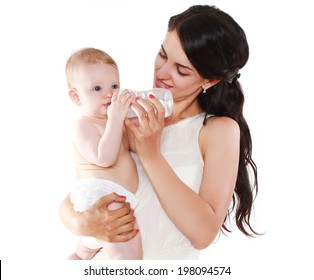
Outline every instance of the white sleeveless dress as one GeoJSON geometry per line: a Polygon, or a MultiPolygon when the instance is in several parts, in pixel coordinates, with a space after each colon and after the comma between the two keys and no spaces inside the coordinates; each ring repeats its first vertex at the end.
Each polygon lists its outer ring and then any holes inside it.
{"type": "MultiPolygon", "coordinates": [[[[164,211],[142,166],[137,156],[133,153],[133,157],[136,163],[140,180],[137,193],[135,194],[138,200],[138,205],[135,210],[135,215],[139,226],[143,244],[144,259],[161,259],[165,260],[170,259],[176,260],[185,259],[198,259],[200,253],[182,233],[175,226],[164,211]]],[[[172,125],[165,127],[162,134],[161,143],[161,152],[167,161],[181,180],[198,194],[202,178],[204,162],[200,152],[198,140],[199,132],[203,125],[204,112],[193,117],[185,119],[172,125]]],[[[93,259],[107,259],[105,252],[100,251],[93,259]]],[[[172,192],[170,187],[169,192],[172,192]]]]}

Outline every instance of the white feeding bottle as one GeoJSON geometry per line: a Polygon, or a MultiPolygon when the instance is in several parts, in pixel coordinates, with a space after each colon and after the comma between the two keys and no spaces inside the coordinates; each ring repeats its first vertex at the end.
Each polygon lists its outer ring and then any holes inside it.
{"type": "MultiPolygon", "coordinates": [[[[171,115],[173,111],[173,97],[171,91],[167,89],[161,88],[153,88],[153,89],[141,91],[133,90],[127,90],[134,95],[134,98],[133,102],[135,102],[135,98],[138,97],[142,98],[149,101],[149,95],[152,94],[161,102],[165,109],[165,117],[167,117],[171,115]]],[[[130,108],[127,115],[128,118],[137,117],[136,113],[130,108]]],[[[125,89],[120,89],[118,93],[122,93],[125,89]]]]}

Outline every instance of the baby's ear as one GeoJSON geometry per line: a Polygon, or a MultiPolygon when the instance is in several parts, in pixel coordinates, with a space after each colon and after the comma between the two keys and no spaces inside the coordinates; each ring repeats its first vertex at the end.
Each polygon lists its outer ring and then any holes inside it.
{"type": "Polygon", "coordinates": [[[69,95],[71,99],[76,105],[80,105],[81,103],[80,104],[80,99],[76,89],[75,88],[71,88],[70,90],[69,88],[69,95]]]}

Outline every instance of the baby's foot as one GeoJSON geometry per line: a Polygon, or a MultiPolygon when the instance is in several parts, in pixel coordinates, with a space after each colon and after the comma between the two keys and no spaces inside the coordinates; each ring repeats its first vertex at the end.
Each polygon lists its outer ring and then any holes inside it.
{"type": "Polygon", "coordinates": [[[75,253],[72,254],[67,257],[68,260],[82,260],[82,258],[81,258],[75,253]]]}

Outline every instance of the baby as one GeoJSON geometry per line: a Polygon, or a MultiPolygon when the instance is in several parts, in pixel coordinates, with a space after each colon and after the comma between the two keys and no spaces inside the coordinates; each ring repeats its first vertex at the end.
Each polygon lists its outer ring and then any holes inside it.
{"type": "MultiPolygon", "coordinates": [[[[70,197],[76,211],[83,212],[93,205],[100,197],[114,192],[125,197],[133,209],[136,207],[137,201],[134,195],[138,186],[138,176],[135,164],[129,152],[129,142],[125,131],[124,122],[133,97],[131,93],[126,90],[119,94],[119,73],[117,65],[108,54],[101,50],[92,48],[84,48],[71,55],[66,64],[66,74],[70,98],[78,107],[81,115],[74,125],[72,139],[76,166],[77,180],[76,185],[72,191],[70,197]]],[[[140,234],[137,229],[138,234],[134,238],[127,242],[110,243],[90,237],[80,237],[76,253],[72,254],[68,259],[92,259],[102,247],[112,259],[142,259],[142,246],[140,234]]],[[[120,203],[111,203],[107,209],[116,209],[120,207],[120,203]]]]}

